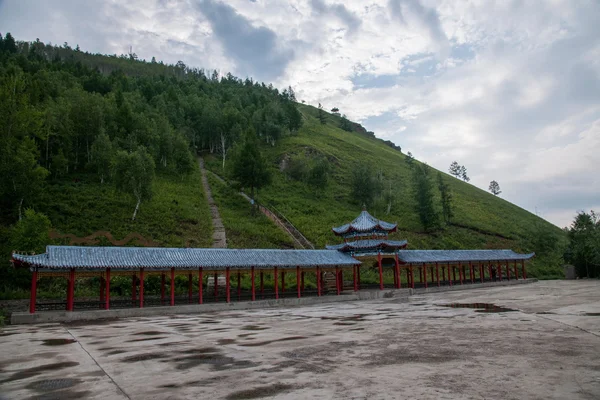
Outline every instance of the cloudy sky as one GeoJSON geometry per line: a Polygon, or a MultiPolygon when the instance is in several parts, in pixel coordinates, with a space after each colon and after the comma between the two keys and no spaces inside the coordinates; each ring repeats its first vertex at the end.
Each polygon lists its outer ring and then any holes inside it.
{"type": "Polygon", "coordinates": [[[180,60],[191,66],[219,70],[274,83],[276,87],[294,86],[298,98],[316,106],[319,101],[327,108],[336,107],[380,137],[394,141],[423,161],[445,172],[454,159],[467,167],[472,184],[486,190],[491,179],[499,181],[503,197],[562,227],[568,225],[578,210],[600,210],[600,2],[593,0],[497,0],[466,1],[394,0],[333,1],[329,0],[284,1],[270,0],[142,0],[118,1],[38,0],[0,0],[0,32],[11,32],[18,40],[40,40],[57,44],[67,42],[88,51],[115,54],[126,53],[131,45],[138,57],[174,63],[180,60]]]}

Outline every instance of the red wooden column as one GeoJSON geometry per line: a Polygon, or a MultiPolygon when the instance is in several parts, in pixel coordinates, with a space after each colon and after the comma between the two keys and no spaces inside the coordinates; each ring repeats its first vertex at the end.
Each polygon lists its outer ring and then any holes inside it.
{"type": "Polygon", "coordinates": [[[278,271],[276,265],[274,268],[274,282],[275,298],[277,299],[279,298],[278,287],[278,271]]]}
{"type": "Polygon", "coordinates": [[[144,268],[140,268],[140,279],[139,298],[139,308],[143,308],[144,306],[144,268]]]}
{"type": "Polygon", "coordinates": [[[105,289],[106,293],[105,298],[105,309],[108,310],[110,306],[110,268],[106,268],[105,279],[105,289]]]}
{"type": "Polygon", "coordinates": [[[254,266],[252,266],[251,269],[251,300],[254,301],[255,301],[255,273],[254,266]]]}
{"type": "Polygon", "coordinates": [[[525,264],[525,260],[522,260],[522,273],[523,279],[527,279],[525,264]]]}
{"type": "Polygon", "coordinates": [[[173,306],[175,305],[175,268],[172,267],[170,271],[170,305],[173,306]]]}
{"type": "Polygon", "coordinates": [[[319,265],[316,268],[316,274],[317,288],[317,292],[318,296],[321,296],[321,283],[320,274],[321,274],[319,265]]]}
{"type": "Polygon", "coordinates": [[[69,284],[68,288],[69,294],[68,298],[67,311],[73,311],[74,307],[74,297],[75,275],[75,269],[71,267],[70,271],[69,280],[69,284]]]}
{"type": "Polygon", "coordinates": [[[437,285],[439,288],[440,284],[439,267],[439,266],[440,265],[436,262],[435,266],[436,268],[436,273],[437,285]]]}
{"type": "Polygon", "coordinates": [[[395,270],[395,274],[397,278],[397,283],[396,288],[399,289],[401,288],[401,277],[399,261],[397,252],[396,254],[395,252],[395,256],[394,258],[395,264],[394,266],[395,270]]]}
{"type": "Polygon", "coordinates": [[[281,289],[282,295],[285,291],[285,271],[286,270],[282,269],[281,274],[281,289]]]}
{"type": "Polygon", "coordinates": [[[380,283],[380,290],[383,290],[384,288],[383,276],[382,265],[381,253],[379,251],[378,253],[378,267],[380,283]]]}
{"type": "Polygon", "coordinates": [[[228,266],[226,269],[226,302],[229,303],[230,303],[230,269],[228,266]]]}
{"type": "Polygon", "coordinates": [[[30,294],[30,306],[29,311],[31,314],[35,313],[36,304],[37,286],[37,269],[35,269],[32,273],[31,289],[30,294]]]}
{"type": "Polygon", "coordinates": [[[517,279],[518,281],[519,278],[517,266],[517,262],[515,259],[514,264],[514,269],[515,279],[517,279]]]}
{"type": "Polygon", "coordinates": [[[193,280],[192,273],[189,273],[188,276],[188,303],[192,304],[193,290],[193,280]]]}
{"type": "Polygon", "coordinates": [[[135,273],[135,271],[132,276],[132,302],[134,305],[137,300],[137,291],[136,289],[137,277],[135,273]]]}
{"type": "Polygon", "coordinates": [[[241,298],[241,273],[239,270],[237,273],[237,290],[238,302],[241,298]]]}
{"type": "Polygon", "coordinates": [[[357,275],[357,267],[355,264],[353,267],[353,290],[356,291],[358,290],[357,275]]]}
{"type": "Polygon", "coordinates": [[[427,274],[427,268],[426,264],[423,264],[421,270],[422,268],[424,280],[425,286],[426,289],[428,287],[427,274]]]}
{"type": "Polygon", "coordinates": [[[199,304],[203,304],[203,271],[202,267],[199,267],[198,274],[198,280],[199,300],[199,304]]]}
{"type": "Polygon", "coordinates": [[[508,261],[505,262],[506,264],[507,278],[510,282],[510,267],[508,261]]]}
{"type": "Polygon", "coordinates": [[[456,280],[456,274],[454,266],[451,266],[449,262],[448,265],[448,277],[450,282],[450,286],[454,286],[453,285],[456,280]],[[452,277],[451,279],[450,273],[450,269],[452,269],[452,277]]]}
{"type": "Polygon", "coordinates": [[[297,297],[300,298],[301,296],[301,278],[300,274],[301,274],[299,265],[296,268],[296,272],[297,290],[297,297]]]}
{"type": "Polygon", "coordinates": [[[214,298],[216,302],[218,298],[218,274],[216,273],[214,273],[214,298]]]}
{"type": "Polygon", "coordinates": [[[339,269],[336,265],[335,269],[336,281],[336,294],[339,295],[340,295],[340,278],[339,269]]]}
{"type": "Polygon", "coordinates": [[[164,271],[161,275],[161,305],[163,305],[165,297],[165,276],[164,271]]]}
{"type": "Polygon", "coordinates": [[[413,263],[409,264],[409,268],[410,282],[411,288],[415,289],[414,288],[414,273],[412,264],[413,263]]]}

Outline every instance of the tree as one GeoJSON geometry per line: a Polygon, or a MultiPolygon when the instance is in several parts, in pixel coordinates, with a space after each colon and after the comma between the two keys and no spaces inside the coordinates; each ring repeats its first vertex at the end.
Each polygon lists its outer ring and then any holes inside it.
{"type": "Polygon", "coordinates": [[[413,170],[413,194],[415,199],[416,211],[419,217],[423,227],[427,232],[438,227],[439,221],[439,216],[435,209],[433,201],[433,185],[430,178],[430,168],[425,164],[417,164],[413,170]]]}
{"type": "Polygon", "coordinates": [[[461,176],[462,170],[461,172],[461,167],[458,163],[457,161],[453,161],[450,166],[449,169],[449,173],[457,178],[458,178],[461,176]]]}
{"type": "Polygon", "coordinates": [[[462,181],[469,182],[470,180],[470,179],[467,175],[467,171],[465,166],[464,165],[460,167],[460,177],[464,180],[462,181]]]}
{"type": "Polygon", "coordinates": [[[136,204],[131,221],[134,221],[142,201],[152,198],[152,183],[154,178],[155,168],[155,163],[144,147],[140,146],[135,152],[129,153],[125,151],[119,151],[116,156],[115,167],[115,185],[118,190],[131,195],[136,199],[136,204]]]}
{"type": "Polygon", "coordinates": [[[114,154],[114,150],[111,141],[107,134],[101,133],[92,144],[91,151],[91,166],[95,169],[97,174],[99,175],[101,184],[104,183],[105,178],[109,176],[114,154]]]}
{"type": "Polygon", "coordinates": [[[360,204],[369,207],[374,201],[375,197],[379,195],[381,191],[381,187],[378,181],[375,177],[370,167],[366,164],[360,164],[352,170],[351,185],[351,194],[354,200],[355,200],[360,204]]]}
{"type": "Polygon", "coordinates": [[[490,181],[489,190],[492,194],[497,195],[501,193],[500,187],[497,181],[493,180],[491,182],[490,181]]]}
{"type": "Polygon", "coordinates": [[[328,180],[329,168],[329,164],[326,158],[322,157],[315,161],[309,171],[307,180],[309,185],[313,186],[317,189],[323,189],[327,186],[328,180]]]}
{"type": "Polygon", "coordinates": [[[339,113],[339,108],[335,107],[331,109],[331,112],[334,113],[339,113]]]}
{"type": "Polygon", "coordinates": [[[241,184],[244,188],[250,188],[251,196],[254,204],[255,195],[255,191],[269,184],[271,177],[265,160],[260,151],[257,138],[253,130],[248,130],[245,135],[243,141],[236,150],[233,158],[232,177],[241,184]]]}
{"type": "Polygon", "coordinates": [[[326,124],[326,120],[325,113],[321,104],[320,102],[318,105],[318,118],[321,124],[326,124]]]}
{"type": "Polygon", "coordinates": [[[452,200],[452,196],[449,185],[444,181],[441,172],[438,172],[437,176],[438,178],[438,188],[440,192],[441,201],[442,209],[442,218],[445,224],[449,224],[454,215],[453,216],[452,200]]]}
{"type": "Polygon", "coordinates": [[[29,208],[24,211],[24,216],[12,229],[10,242],[13,249],[23,253],[44,253],[47,245],[51,243],[49,233],[51,227],[51,223],[48,217],[44,214],[35,212],[33,209],[29,208]]]}
{"type": "Polygon", "coordinates": [[[568,231],[569,244],[565,256],[566,260],[575,266],[578,276],[582,277],[585,276],[589,278],[599,276],[600,258],[600,215],[592,210],[589,214],[582,211],[578,213],[568,231]]]}
{"type": "Polygon", "coordinates": [[[414,164],[414,157],[410,151],[406,154],[405,161],[406,163],[411,169],[414,164]]]}
{"type": "Polygon", "coordinates": [[[190,151],[188,142],[183,135],[178,133],[175,136],[173,140],[173,164],[175,172],[182,178],[193,171],[194,167],[195,160],[190,151]]]}
{"type": "Polygon", "coordinates": [[[352,126],[351,122],[347,119],[346,115],[344,115],[341,117],[340,124],[340,128],[346,131],[351,132],[352,130],[352,126]]]}
{"type": "Polygon", "coordinates": [[[50,172],[39,165],[37,159],[38,149],[33,139],[28,138],[24,138],[19,144],[12,158],[11,168],[12,186],[18,202],[18,211],[19,221],[22,217],[22,207],[25,199],[31,198],[40,190],[43,183],[50,172]]]}

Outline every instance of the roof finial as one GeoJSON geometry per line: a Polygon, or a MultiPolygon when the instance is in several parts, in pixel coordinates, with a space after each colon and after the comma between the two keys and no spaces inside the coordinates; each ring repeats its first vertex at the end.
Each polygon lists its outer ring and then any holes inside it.
{"type": "Polygon", "coordinates": [[[362,209],[363,211],[367,211],[366,205],[364,202],[363,205],[362,209]]]}

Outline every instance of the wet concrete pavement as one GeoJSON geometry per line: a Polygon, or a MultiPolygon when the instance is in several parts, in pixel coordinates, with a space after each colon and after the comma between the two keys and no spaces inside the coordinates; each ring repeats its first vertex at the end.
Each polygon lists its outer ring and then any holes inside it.
{"type": "Polygon", "coordinates": [[[0,331],[0,398],[184,399],[201,398],[248,399],[263,398],[377,399],[392,398],[443,399],[600,399],[600,281],[543,281],[533,284],[412,296],[409,302],[391,299],[284,308],[100,321],[6,327],[0,331]],[[458,304],[472,306],[476,303],[486,303],[517,311],[445,307],[440,305],[458,304]]]}

